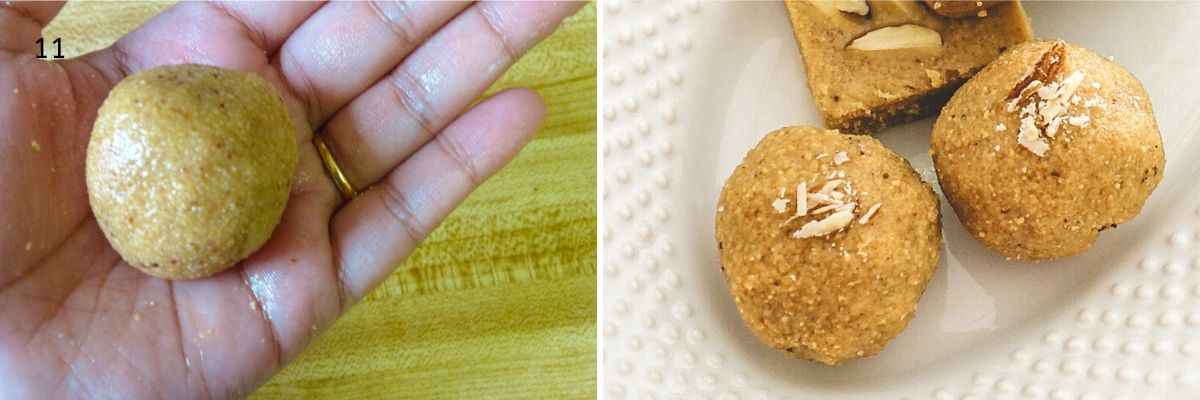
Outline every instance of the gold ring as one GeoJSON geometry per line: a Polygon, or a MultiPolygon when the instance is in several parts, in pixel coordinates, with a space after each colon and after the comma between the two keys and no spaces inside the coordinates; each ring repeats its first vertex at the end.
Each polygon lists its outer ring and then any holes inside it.
{"type": "Polygon", "coordinates": [[[341,194],[343,200],[347,202],[357,197],[358,193],[354,188],[336,161],[333,155],[320,134],[314,134],[313,142],[325,166],[326,170],[341,194]]]}

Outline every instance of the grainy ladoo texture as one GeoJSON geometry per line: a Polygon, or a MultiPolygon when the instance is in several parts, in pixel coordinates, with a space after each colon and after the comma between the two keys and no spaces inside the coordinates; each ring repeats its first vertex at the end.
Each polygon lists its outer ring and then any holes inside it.
{"type": "Polygon", "coordinates": [[[810,127],[787,127],[768,134],[743,160],[726,182],[720,196],[716,218],[716,233],[720,262],[736,304],[745,323],[765,344],[798,357],[830,364],[875,354],[906,327],[940,257],[940,218],[937,196],[904,159],[887,149],[872,137],[846,135],[810,127]]]}
{"type": "Polygon", "coordinates": [[[938,14],[921,2],[909,0],[869,1],[812,1],[788,0],[786,6],[804,63],[809,87],[826,126],[847,133],[870,134],[892,125],[934,114],[960,85],[1009,47],[1031,39],[1032,33],[1025,13],[1019,1],[1004,2],[971,17],[949,18],[938,14]]]}
{"type": "Polygon", "coordinates": [[[1012,48],[969,81],[952,97],[933,127],[931,153],[944,193],[969,232],[988,247],[1011,259],[1047,260],[1083,252],[1097,239],[1099,232],[1133,219],[1162,177],[1165,161],[1162,143],[1149,98],[1139,80],[1122,67],[1093,52],[1065,42],[1037,41],[1012,48]]]}
{"type": "Polygon", "coordinates": [[[86,178],[92,211],[110,243],[128,264],[149,274],[166,279],[186,279],[210,276],[231,266],[263,245],[280,219],[289,195],[290,183],[298,159],[294,128],[283,100],[269,83],[254,74],[197,65],[157,67],[129,76],[115,86],[99,110],[88,148],[86,178]]]}

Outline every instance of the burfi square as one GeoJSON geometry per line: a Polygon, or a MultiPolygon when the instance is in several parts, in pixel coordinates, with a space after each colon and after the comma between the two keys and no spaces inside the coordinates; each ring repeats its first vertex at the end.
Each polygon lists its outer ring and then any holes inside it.
{"type": "Polygon", "coordinates": [[[1019,1],[1003,2],[972,16],[950,18],[934,12],[927,3],[909,0],[882,1],[787,1],[786,6],[806,69],[809,87],[826,126],[846,133],[871,134],[889,126],[935,114],[959,86],[1009,47],[1033,39],[1028,19],[1019,1]]]}

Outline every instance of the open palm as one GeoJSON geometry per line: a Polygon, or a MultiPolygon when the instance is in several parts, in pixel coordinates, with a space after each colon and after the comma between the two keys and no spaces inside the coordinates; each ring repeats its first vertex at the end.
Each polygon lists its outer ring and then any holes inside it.
{"type": "Polygon", "coordinates": [[[0,385],[6,397],[226,398],[246,395],[301,352],[326,327],[389,274],[468,193],[515,155],[539,126],[545,111],[537,95],[522,89],[506,91],[466,109],[519,56],[552,31],[581,4],[520,3],[184,3],[156,17],[108,48],[74,59],[52,62],[34,59],[41,28],[63,7],[61,3],[18,3],[0,7],[0,385]],[[96,111],[110,89],[123,77],[150,67],[182,63],[205,64],[259,73],[285,97],[295,123],[300,160],[287,209],[268,243],[236,266],[211,278],[172,282],[152,278],[126,265],[109,245],[91,214],[84,179],[85,151],[96,111]],[[354,200],[343,204],[311,143],[315,131],[324,137],[357,188],[368,188],[354,200]]]}

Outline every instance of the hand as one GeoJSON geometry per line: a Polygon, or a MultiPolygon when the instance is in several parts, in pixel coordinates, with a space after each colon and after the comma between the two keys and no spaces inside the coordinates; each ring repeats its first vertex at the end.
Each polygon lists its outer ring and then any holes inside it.
{"type": "Polygon", "coordinates": [[[34,59],[40,32],[64,4],[19,2],[0,7],[0,342],[0,384],[5,396],[44,398],[92,397],[143,398],[241,397],[249,393],[296,356],[341,314],[385,278],[469,192],[513,157],[537,129],[546,112],[538,96],[527,89],[508,90],[466,109],[506,68],[583,4],[517,3],[464,4],[436,2],[409,4],[255,2],[251,3],[183,3],[154,18],[108,48],[78,58],[52,62],[34,59]],[[267,244],[236,266],[209,279],[170,282],[153,278],[127,266],[109,245],[90,212],[84,177],[85,150],[97,109],[109,91],[122,77],[151,67],[182,63],[205,64],[259,73],[285,97],[295,123],[300,162],[287,209],[267,244]],[[362,195],[343,205],[311,142],[315,131],[323,136],[362,195]]]}

